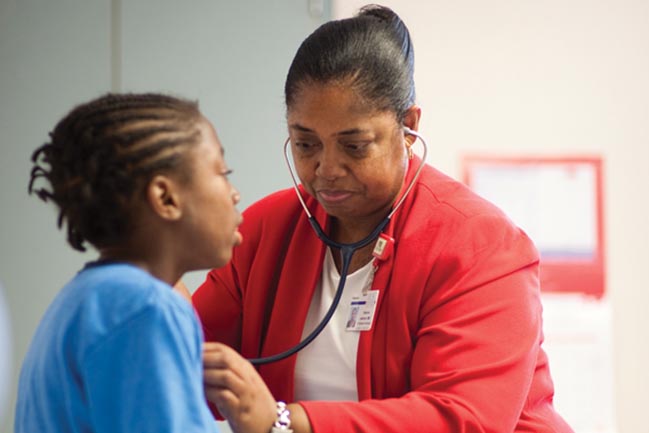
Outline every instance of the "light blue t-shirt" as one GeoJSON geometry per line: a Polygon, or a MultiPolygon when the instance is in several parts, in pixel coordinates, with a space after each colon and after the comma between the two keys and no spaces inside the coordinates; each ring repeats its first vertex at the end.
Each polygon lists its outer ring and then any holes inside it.
{"type": "Polygon", "coordinates": [[[163,282],[134,266],[121,263],[89,265],[76,275],[57,296],[46,312],[33,338],[21,370],[15,420],[15,433],[78,432],[108,433],[133,432],[168,432],[172,433],[217,432],[218,428],[206,404],[202,382],[202,335],[198,321],[190,304],[163,282]]]}

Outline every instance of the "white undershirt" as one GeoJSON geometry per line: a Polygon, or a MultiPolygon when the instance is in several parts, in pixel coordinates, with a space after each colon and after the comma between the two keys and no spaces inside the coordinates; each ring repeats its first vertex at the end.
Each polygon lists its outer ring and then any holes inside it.
{"type": "MultiPolygon", "coordinates": [[[[295,370],[295,400],[358,401],[356,377],[356,361],[360,331],[346,331],[346,322],[349,317],[351,300],[354,295],[360,295],[364,287],[370,284],[373,277],[372,261],[348,276],[339,305],[327,326],[309,345],[298,353],[295,370]]],[[[320,281],[316,287],[308,312],[302,335],[302,340],[318,325],[331,305],[340,279],[330,249],[327,247],[320,281]]]]}

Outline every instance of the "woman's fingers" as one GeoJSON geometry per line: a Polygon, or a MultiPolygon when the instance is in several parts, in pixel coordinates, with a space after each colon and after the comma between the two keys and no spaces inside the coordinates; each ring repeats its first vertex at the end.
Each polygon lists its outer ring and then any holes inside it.
{"type": "Polygon", "coordinates": [[[218,343],[208,343],[204,349],[204,368],[203,379],[206,387],[211,387],[226,388],[238,396],[255,392],[260,388],[265,388],[265,385],[252,365],[235,351],[229,347],[218,343]]]}
{"type": "Polygon", "coordinates": [[[254,433],[267,433],[275,417],[275,400],[253,365],[230,347],[219,343],[205,343],[203,353],[204,375],[204,385],[206,398],[215,404],[221,414],[227,419],[235,433],[249,432],[254,433]]]}
{"type": "MultiPolygon", "coordinates": [[[[240,402],[236,395],[227,389],[219,388],[214,387],[209,389],[209,394],[208,399],[214,403],[222,416],[229,419],[232,415],[233,411],[237,411],[240,404],[240,402]]],[[[206,395],[208,390],[206,388],[206,395]]]]}
{"type": "Polygon", "coordinates": [[[229,348],[223,344],[217,343],[205,343],[203,347],[203,361],[204,367],[212,367],[223,368],[227,366],[228,362],[229,348]]]}
{"type": "Polygon", "coordinates": [[[241,377],[240,377],[231,370],[226,368],[212,368],[204,370],[203,381],[206,386],[225,388],[232,390],[235,392],[239,389],[243,388],[245,383],[241,377]]]}

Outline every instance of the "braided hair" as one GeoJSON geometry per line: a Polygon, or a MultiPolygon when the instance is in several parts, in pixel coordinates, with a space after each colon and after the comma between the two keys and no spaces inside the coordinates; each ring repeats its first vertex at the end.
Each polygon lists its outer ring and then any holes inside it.
{"type": "Polygon", "coordinates": [[[136,194],[140,193],[155,174],[174,171],[181,181],[189,181],[191,173],[182,169],[183,157],[182,147],[197,143],[200,138],[198,124],[202,117],[196,102],[161,94],[119,94],[109,93],[73,109],[58,123],[49,135],[51,139],[33,152],[29,194],[35,193],[44,201],[52,200],[59,209],[57,227],[67,226],[67,241],[76,250],[85,251],[84,243],[88,242],[98,248],[115,245],[124,239],[131,229],[131,203],[136,194]],[[45,178],[49,183],[50,188],[34,186],[38,178],[45,178]]]}

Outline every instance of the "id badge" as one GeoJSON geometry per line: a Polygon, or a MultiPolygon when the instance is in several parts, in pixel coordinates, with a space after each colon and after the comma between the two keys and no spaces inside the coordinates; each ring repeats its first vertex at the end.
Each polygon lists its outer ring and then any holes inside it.
{"type": "Polygon", "coordinates": [[[366,331],[371,329],[378,299],[379,291],[377,290],[369,290],[362,294],[353,296],[350,305],[349,314],[346,323],[345,331],[366,331]]]}

